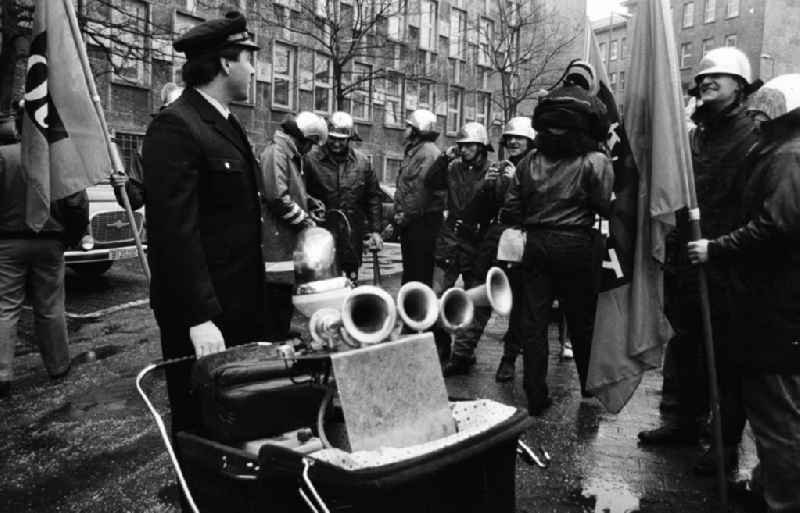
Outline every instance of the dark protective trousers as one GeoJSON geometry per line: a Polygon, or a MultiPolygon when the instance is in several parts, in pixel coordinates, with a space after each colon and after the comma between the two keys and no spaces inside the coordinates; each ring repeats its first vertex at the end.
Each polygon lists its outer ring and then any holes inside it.
{"type": "Polygon", "coordinates": [[[800,509],[800,375],[787,375],[765,374],[744,377],[742,388],[744,405],[755,439],[759,463],[754,472],[753,478],[757,488],[763,489],[764,498],[771,513],[797,513],[800,509]]]}
{"type": "MultiPolygon", "coordinates": [[[[690,428],[696,428],[705,421],[709,413],[708,392],[708,378],[704,340],[702,314],[694,277],[687,273],[696,273],[697,269],[684,269],[681,275],[665,274],[665,307],[666,314],[675,332],[675,336],[669,342],[670,350],[667,356],[673,359],[672,367],[676,384],[679,407],[676,422],[690,428]]],[[[723,441],[726,446],[736,446],[740,443],[745,423],[745,416],[742,397],[740,372],[729,348],[736,333],[732,332],[731,297],[718,271],[711,270],[709,274],[709,290],[717,376],[718,380],[723,441]]]]}
{"type": "Polygon", "coordinates": [[[265,329],[265,336],[268,341],[282,341],[289,338],[291,329],[291,321],[294,311],[292,300],[294,286],[290,284],[267,283],[265,286],[265,294],[266,314],[264,319],[265,329]]]}
{"type": "Polygon", "coordinates": [[[599,290],[603,248],[602,238],[596,231],[589,229],[535,229],[529,230],[522,266],[522,279],[523,299],[521,317],[521,330],[523,338],[523,385],[527,395],[529,409],[535,409],[543,405],[549,394],[546,380],[548,368],[549,348],[547,334],[553,300],[558,297],[564,311],[571,336],[581,388],[585,389],[597,299],[599,290]]]}
{"type": "Polygon", "coordinates": [[[442,213],[428,213],[412,220],[400,230],[400,236],[401,252],[403,268],[401,280],[403,284],[412,281],[419,281],[431,286],[433,274],[435,245],[443,220],[442,213]]]}

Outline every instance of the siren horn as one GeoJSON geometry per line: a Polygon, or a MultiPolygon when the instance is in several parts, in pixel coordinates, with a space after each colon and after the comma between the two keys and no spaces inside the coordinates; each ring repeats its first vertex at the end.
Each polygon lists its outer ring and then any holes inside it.
{"type": "Polygon", "coordinates": [[[365,345],[376,344],[387,339],[395,326],[397,315],[397,309],[390,295],[384,290],[378,287],[370,285],[366,285],[355,288],[347,297],[342,307],[341,317],[345,332],[358,342],[365,345]]]}
{"type": "Polygon", "coordinates": [[[492,267],[487,273],[485,283],[467,290],[466,294],[474,306],[490,306],[494,311],[500,315],[506,316],[510,313],[513,303],[513,297],[508,278],[505,272],[498,267],[492,267]]]}
{"type": "Polygon", "coordinates": [[[419,332],[425,331],[429,328],[436,322],[439,308],[439,303],[434,292],[430,287],[423,283],[418,281],[412,281],[403,285],[400,289],[397,296],[397,312],[402,322],[412,330],[419,332]]]}

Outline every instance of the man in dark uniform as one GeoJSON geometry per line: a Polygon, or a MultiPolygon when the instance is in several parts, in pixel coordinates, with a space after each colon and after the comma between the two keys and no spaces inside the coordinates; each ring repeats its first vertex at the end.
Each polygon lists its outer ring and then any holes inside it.
{"type": "MultiPolygon", "coordinates": [[[[150,299],[160,331],[164,359],[192,355],[200,357],[220,351],[230,346],[261,338],[261,324],[264,313],[264,272],[261,245],[258,166],[246,134],[229,109],[230,102],[245,100],[254,69],[251,64],[252,52],[257,49],[246,30],[246,20],[240,13],[232,12],[222,19],[211,20],[194,27],[175,41],[174,48],[188,57],[181,72],[186,88],[181,97],[157,115],[150,125],[143,143],[144,185],[147,192],[145,200],[148,222],[149,260],[152,271],[150,299]]],[[[168,366],[167,381],[174,433],[197,424],[198,411],[189,393],[191,363],[168,366]]]]}

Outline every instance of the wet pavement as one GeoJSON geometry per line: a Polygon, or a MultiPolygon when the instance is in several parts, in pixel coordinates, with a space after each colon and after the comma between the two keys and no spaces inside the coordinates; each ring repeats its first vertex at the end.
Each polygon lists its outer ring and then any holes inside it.
{"type": "MultiPolygon", "coordinates": [[[[27,320],[23,322],[23,341],[17,352],[12,397],[0,400],[0,512],[178,512],[175,478],[153,421],[133,386],[136,373],[160,356],[158,332],[147,305],[117,310],[93,320],[70,321],[70,337],[74,368],[67,377],[55,382],[48,378],[31,341],[27,320]]],[[[637,446],[636,432],[659,425],[660,372],[648,373],[627,407],[618,415],[607,414],[595,399],[581,399],[574,363],[560,360],[555,326],[552,329],[549,383],[554,404],[522,437],[531,447],[544,448],[553,459],[547,469],[517,461],[517,511],[531,513],[560,512],[718,512],[713,478],[697,478],[692,472],[697,448],[648,449],[637,446]]],[[[492,319],[477,351],[478,361],[471,374],[447,379],[448,390],[453,397],[483,397],[522,407],[526,401],[521,386],[521,359],[514,383],[496,384],[493,378],[502,350],[500,341],[505,330],[505,319],[492,319]]],[[[143,298],[146,288],[134,265],[117,266],[92,284],[73,278],[68,283],[68,310],[84,313],[143,298]]],[[[399,286],[397,257],[390,249],[382,258],[383,283],[391,293],[399,286]]],[[[163,377],[158,371],[145,384],[158,409],[168,418],[163,377]]],[[[740,477],[756,462],[749,430],[740,450],[740,477]]],[[[362,280],[371,281],[372,269],[366,264],[362,270],[362,280]]]]}

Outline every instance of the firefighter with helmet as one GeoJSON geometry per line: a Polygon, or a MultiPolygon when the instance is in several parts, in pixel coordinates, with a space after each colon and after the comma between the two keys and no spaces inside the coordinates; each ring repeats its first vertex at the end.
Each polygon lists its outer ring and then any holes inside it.
{"type": "MultiPolygon", "coordinates": [[[[733,47],[711,49],[699,63],[692,95],[696,96],[696,108],[691,120],[697,125],[690,132],[690,143],[702,236],[712,240],[737,228],[741,207],[741,199],[748,172],[742,164],[748,151],[757,141],[756,123],[746,109],[744,99],[761,84],[759,80],[754,82],[749,61],[744,53],[733,47]]],[[[675,229],[667,239],[667,259],[664,276],[665,311],[677,335],[671,340],[667,358],[674,360],[678,393],[678,411],[672,420],[655,429],[638,433],[642,444],[657,445],[697,445],[708,407],[706,400],[696,391],[703,390],[706,382],[703,370],[703,325],[699,300],[697,269],[691,266],[686,244],[692,239],[688,211],[684,209],[677,213],[675,229]]],[[[710,299],[712,330],[714,337],[726,468],[731,469],[736,465],[737,451],[745,421],[737,371],[733,363],[730,348],[736,335],[731,328],[733,324],[732,285],[728,270],[724,264],[712,261],[706,267],[710,299]]],[[[701,474],[714,474],[714,447],[701,454],[694,470],[701,474]]]]}
{"type": "MultiPolygon", "coordinates": [[[[488,152],[493,151],[486,129],[481,123],[469,122],[464,125],[458,135],[456,148],[450,148],[437,161],[425,182],[427,188],[445,193],[447,197],[448,214],[437,239],[436,245],[433,287],[437,295],[454,285],[460,275],[466,289],[483,283],[486,273],[478,274],[475,264],[479,245],[483,234],[472,225],[464,225],[463,212],[482,191],[495,188],[497,176],[496,170],[490,171],[488,152]]],[[[466,373],[475,362],[474,351],[486,323],[491,314],[489,306],[475,308],[473,321],[470,326],[456,333],[451,352],[449,335],[440,328],[433,330],[440,356],[445,363],[443,370],[445,376],[466,373]]]]}
{"type": "Polygon", "coordinates": [[[329,121],[329,132],[327,142],[314,148],[303,157],[307,191],[312,196],[321,200],[328,211],[326,221],[332,232],[337,234],[337,252],[341,268],[352,281],[356,281],[361,263],[365,230],[369,233],[368,248],[380,251],[383,243],[380,233],[382,205],[378,181],[366,155],[354,147],[350,142],[359,140],[352,117],[348,113],[339,111],[332,114],[329,121]],[[347,216],[345,221],[331,213],[335,210],[347,216]]]}
{"type": "Polygon", "coordinates": [[[404,133],[405,151],[403,160],[397,176],[397,184],[394,201],[395,211],[394,221],[399,233],[403,268],[401,282],[405,283],[411,281],[419,281],[428,285],[432,285],[435,243],[442,224],[445,205],[445,190],[434,191],[424,185],[427,175],[441,153],[435,144],[439,134],[437,127],[436,115],[429,110],[419,109],[412,112],[406,122],[406,129],[404,133]]]}
{"type": "Polygon", "coordinates": [[[294,283],[294,267],[293,256],[297,235],[303,229],[316,224],[315,220],[324,217],[324,205],[306,192],[302,158],[316,145],[323,145],[328,137],[328,127],[324,119],[312,112],[304,111],[296,115],[287,116],[273,135],[272,141],[261,154],[260,159],[264,191],[262,201],[264,208],[262,227],[266,278],[266,303],[272,315],[265,319],[268,340],[283,340],[290,337],[290,323],[294,308],[292,302],[294,283]]]}

